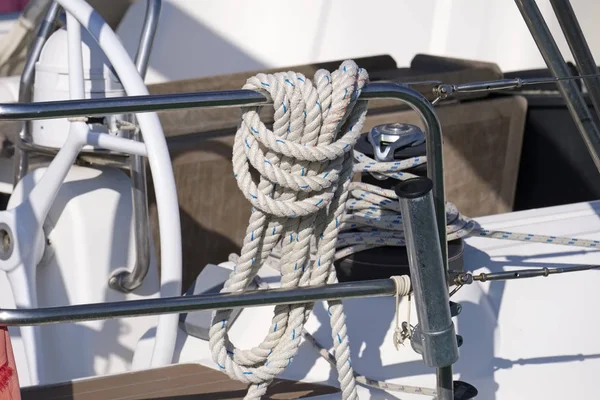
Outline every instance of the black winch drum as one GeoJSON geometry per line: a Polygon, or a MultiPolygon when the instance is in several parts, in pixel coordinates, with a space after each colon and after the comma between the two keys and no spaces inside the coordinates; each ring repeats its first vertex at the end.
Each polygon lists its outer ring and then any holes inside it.
{"type": "MultiPolygon", "coordinates": [[[[339,282],[344,282],[388,278],[395,275],[410,275],[406,247],[384,246],[351,254],[335,262],[339,282]]],[[[454,271],[463,271],[464,267],[464,243],[463,239],[457,239],[448,242],[448,252],[449,270],[454,271]]],[[[402,147],[394,150],[393,161],[399,161],[420,156],[425,156],[426,151],[424,142],[413,146],[402,147]]],[[[380,180],[369,174],[363,174],[360,181],[375,185],[385,189],[391,189],[399,182],[394,179],[380,180]]],[[[375,152],[367,134],[362,134],[354,148],[369,157],[375,158],[375,152]]],[[[426,176],[426,163],[405,171],[420,176],[426,176]]],[[[396,129],[400,125],[407,124],[391,124],[386,126],[396,129]]],[[[386,125],[373,128],[374,129],[381,128],[385,129],[386,125]]],[[[413,128],[420,128],[409,126],[413,128]]]]}

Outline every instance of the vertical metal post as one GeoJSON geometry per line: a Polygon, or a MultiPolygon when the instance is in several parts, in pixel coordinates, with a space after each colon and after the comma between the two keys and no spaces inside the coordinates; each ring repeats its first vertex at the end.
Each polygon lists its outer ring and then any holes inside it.
{"type": "MultiPolygon", "coordinates": [[[[598,69],[579,23],[569,0],[550,0],[552,6],[577,65],[577,67],[581,75],[593,75],[598,73],[598,69]]],[[[600,77],[583,78],[598,117],[600,118],[600,77]]]]}
{"type": "Polygon", "coordinates": [[[453,379],[452,366],[436,368],[436,387],[437,393],[436,400],[454,400],[454,383],[453,379]]]}
{"type": "MultiPolygon", "coordinates": [[[[534,0],[514,0],[520,11],[551,73],[557,78],[564,78],[570,76],[567,65],[537,5],[534,0]]],[[[586,103],[574,80],[560,80],[557,84],[570,112],[594,162],[600,172],[600,132],[592,118],[586,103]]]]}
{"type": "Polygon", "coordinates": [[[426,365],[437,368],[438,400],[453,400],[452,364],[458,360],[458,345],[454,327],[451,317],[446,276],[442,259],[441,243],[439,239],[432,195],[433,182],[429,178],[419,177],[402,182],[396,186],[395,191],[399,199],[403,222],[412,284],[419,323],[415,328],[411,342],[414,350],[421,354],[426,365]]]}
{"type": "MultiPolygon", "coordinates": [[[[35,65],[38,60],[45,43],[54,30],[56,20],[61,8],[56,2],[52,2],[48,9],[39,29],[35,40],[27,56],[23,71],[20,78],[19,95],[18,100],[20,103],[31,102],[33,97],[32,87],[34,82],[35,72],[35,65]]],[[[23,176],[27,174],[29,166],[28,152],[20,148],[19,143],[16,143],[15,150],[15,168],[14,172],[13,185],[17,184],[23,176]]],[[[31,121],[23,121],[23,127],[19,135],[18,141],[31,141],[31,121]]]]}
{"type": "MultiPolygon", "coordinates": [[[[150,229],[149,225],[146,166],[144,157],[137,155],[130,155],[130,166],[132,185],[133,213],[135,235],[136,263],[132,271],[122,271],[110,277],[109,282],[111,288],[124,292],[129,292],[139,287],[143,282],[149,270],[150,260],[150,229]]],[[[147,0],[145,19],[136,56],[136,67],[141,76],[145,77],[154,40],[158,25],[162,0],[147,0]]],[[[136,129],[131,139],[138,141],[143,141],[140,131],[136,129]]],[[[135,124],[135,115],[128,115],[128,120],[135,124]]]]}

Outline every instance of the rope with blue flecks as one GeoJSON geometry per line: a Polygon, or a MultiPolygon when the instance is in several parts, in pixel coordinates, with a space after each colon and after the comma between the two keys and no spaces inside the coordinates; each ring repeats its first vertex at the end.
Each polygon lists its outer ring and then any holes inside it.
{"type": "MultiPolygon", "coordinates": [[[[346,61],[333,73],[321,70],[315,74],[314,83],[302,75],[291,72],[271,75],[260,74],[248,80],[243,89],[258,90],[273,101],[274,119],[272,130],[267,128],[260,119],[258,106],[245,108],[235,139],[232,159],[234,175],[242,192],[254,207],[252,212],[241,252],[235,268],[225,285],[223,292],[237,292],[245,290],[277,244],[281,243],[281,288],[337,283],[333,262],[340,221],[347,199],[353,164],[351,152],[361,132],[366,112],[366,101],[357,101],[361,89],[367,82],[369,76],[352,61],[346,61]],[[251,168],[259,173],[258,183],[250,172],[251,168]],[[313,262],[310,254],[316,254],[313,262]]],[[[298,349],[304,324],[312,309],[311,303],[288,306],[277,306],[267,336],[258,346],[248,350],[234,348],[227,335],[227,321],[232,310],[219,310],[214,314],[209,343],[213,359],[231,378],[250,384],[246,399],[258,399],[264,394],[269,383],[290,364],[298,349]]],[[[328,304],[338,375],[343,399],[357,399],[356,384],[350,361],[350,353],[342,302],[332,300],[328,304]]]]}
{"type": "MultiPolygon", "coordinates": [[[[437,392],[436,389],[420,386],[415,386],[389,382],[372,378],[358,373],[354,372],[356,382],[362,385],[382,390],[424,395],[429,396],[436,396],[437,392]]],[[[315,337],[304,328],[302,328],[302,336],[307,342],[312,345],[322,358],[329,363],[332,367],[336,367],[337,363],[337,359],[325,346],[321,345],[315,337]]],[[[410,291],[410,279],[406,276],[394,277],[400,283],[397,287],[397,296],[401,297],[407,295],[410,291]]],[[[253,279],[258,288],[262,290],[271,288],[266,281],[257,276],[253,279]]],[[[230,254],[229,261],[236,263],[240,257],[236,254],[230,254]]],[[[410,300],[408,304],[409,309],[408,314],[410,314],[410,300]]],[[[410,316],[408,318],[410,320],[410,316]]]]}
{"type": "MultiPolygon", "coordinates": [[[[350,186],[351,197],[346,204],[346,211],[342,219],[335,258],[339,259],[357,252],[383,246],[405,246],[405,238],[398,198],[393,190],[383,189],[377,186],[361,182],[352,182],[350,186]]],[[[416,157],[402,161],[388,162],[378,162],[359,152],[354,150],[355,165],[354,172],[369,173],[376,173],[402,181],[416,176],[404,171],[427,162],[427,157],[416,157]]],[[[454,204],[446,203],[448,241],[469,235],[475,227],[474,222],[460,214],[454,204]]]]}
{"type": "MultiPolygon", "coordinates": [[[[398,199],[394,191],[381,188],[375,185],[359,182],[352,182],[350,186],[351,197],[346,204],[346,211],[342,219],[335,258],[340,259],[357,252],[384,246],[405,246],[405,239],[404,232],[398,199]]],[[[521,233],[482,229],[471,219],[459,213],[458,208],[447,201],[446,205],[447,221],[447,236],[449,241],[470,236],[475,236],[507,240],[553,244],[591,248],[600,247],[600,241],[594,240],[521,233]]],[[[399,180],[406,180],[416,176],[404,171],[427,162],[426,157],[416,157],[401,161],[387,162],[378,162],[359,152],[354,150],[355,167],[353,171],[364,173],[375,173],[399,180]]]]}

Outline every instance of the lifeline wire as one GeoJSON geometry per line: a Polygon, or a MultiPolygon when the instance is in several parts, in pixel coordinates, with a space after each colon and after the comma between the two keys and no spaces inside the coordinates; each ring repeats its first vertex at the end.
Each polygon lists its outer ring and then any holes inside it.
{"type": "MultiPolygon", "coordinates": [[[[274,120],[272,131],[260,121],[258,107],[246,107],[235,140],[233,154],[234,175],[242,192],[252,204],[253,208],[243,245],[236,267],[225,284],[223,292],[244,292],[278,242],[282,245],[281,272],[281,288],[288,288],[336,283],[337,278],[333,264],[339,225],[346,203],[353,165],[352,150],[361,133],[367,107],[366,101],[357,101],[361,90],[368,80],[368,74],[351,61],[346,61],[333,74],[323,70],[316,71],[314,83],[302,75],[290,72],[271,75],[259,74],[248,80],[244,88],[259,91],[273,100],[274,120]],[[251,167],[260,174],[258,183],[249,172],[251,167]],[[309,256],[315,252],[314,262],[309,256]]],[[[235,349],[227,336],[227,325],[231,310],[219,310],[213,316],[209,344],[214,361],[232,378],[250,384],[246,399],[260,399],[269,383],[290,364],[298,350],[304,324],[312,309],[312,304],[276,306],[269,332],[261,344],[249,350],[235,349]]],[[[351,360],[342,301],[329,301],[328,305],[338,374],[343,399],[358,399],[351,360]]]]}

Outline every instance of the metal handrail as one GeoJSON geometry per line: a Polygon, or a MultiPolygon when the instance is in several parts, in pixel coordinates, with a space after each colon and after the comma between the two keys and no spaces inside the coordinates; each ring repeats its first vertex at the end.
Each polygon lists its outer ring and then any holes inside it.
{"type": "MultiPolygon", "coordinates": [[[[136,253],[135,264],[131,271],[120,271],[109,278],[109,286],[114,289],[125,293],[133,291],[142,284],[150,269],[151,253],[149,218],[148,209],[148,194],[145,159],[138,155],[130,155],[130,171],[132,187],[134,234],[136,253]]],[[[141,77],[145,78],[155,35],[158,27],[162,0],[148,0],[146,4],[146,14],[135,61],[136,67],[141,77]]],[[[132,139],[138,141],[144,140],[138,128],[133,132],[132,139]]],[[[135,123],[135,116],[129,115],[128,120],[135,123]]]]}
{"type": "MultiPolygon", "coordinates": [[[[12,104],[0,104],[0,120],[29,119],[27,120],[110,114],[115,113],[156,111],[185,108],[257,106],[269,104],[268,99],[260,93],[246,90],[140,96],[12,104]]],[[[424,123],[428,155],[427,171],[434,184],[433,191],[434,202],[444,265],[447,271],[446,220],[441,125],[430,102],[422,95],[409,87],[392,83],[371,83],[361,90],[360,98],[364,100],[381,99],[395,99],[406,103],[418,113],[424,123]]],[[[143,300],[130,301],[118,303],[105,303],[101,305],[84,305],[57,307],[49,309],[29,309],[1,310],[0,315],[0,324],[15,325],[26,325],[42,323],[37,311],[50,315],[53,322],[72,322],[89,318],[93,319],[114,318],[125,316],[143,315],[147,312],[145,304],[152,304],[153,313],[173,313],[185,311],[178,304],[189,304],[184,297],[167,299],[143,300]],[[177,304],[174,309],[167,304],[177,304]],[[165,300],[165,306],[160,305],[165,300]]],[[[364,283],[350,283],[351,291],[355,291],[354,297],[365,297],[360,294],[364,283]]],[[[259,304],[253,296],[255,303],[246,303],[244,295],[234,295],[243,297],[234,306],[247,306],[259,304]]],[[[309,299],[304,297],[299,302],[336,298],[323,293],[323,297],[309,299]]],[[[297,291],[310,289],[292,289],[288,294],[277,292],[284,298],[297,295],[297,291]]],[[[261,305],[286,303],[275,295],[274,300],[282,303],[262,301],[261,305]]],[[[210,302],[212,308],[232,308],[231,304],[215,306],[210,302]]],[[[328,291],[337,286],[329,286],[322,289],[328,291]]],[[[389,282],[383,292],[388,293],[389,282]]]]}
{"type": "Polygon", "coordinates": [[[186,108],[229,107],[269,105],[267,98],[260,93],[248,90],[229,90],[227,91],[215,91],[136,96],[130,96],[76,100],[66,100],[29,103],[0,103],[0,120],[29,120],[50,119],[83,116],[101,116],[107,114],[172,110],[186,108]]]}
{"type": "MultiPolygon", "coordinates": [[[[52,2],[49,7],[43,20],[40,26],[36,37],[28,53],[20,79],[18,99],[20,103],[33,101],[33,93],[32,89],[35,75],[35,66],[41,54],[44,45],[54,30],[57,17],[62,8],[56,2],[52,2]]],[[[26,174],[29,168],[29,159],[26,151],[17,144],[15,148],[15,166],[13,184],[16,185],[26,174]]],[[[19,135],[19,141],[31,142],[31,124],[26,120],[19,135]]]]}
{"type": "Polygon", "coordinates": [[[147,0],[146,7],[146,12],[140,40],[136,54],[135,63],[137,69],[141,76],[145,77],[147,70],[155,36],[158,28],[158,24],[162,5],[162,0],[147,0]]]}
{"type": "MultiPolygon", "coordinates": [[[[83,116],[104,115],[114,113],[142,112],[194,108],[256,106],[269,104],[268,98],[258,92],[247,90],[231,90],[229,91],[218,91],[106,98],[28,103],[0,104],[0,120],[32,120],[83,116]]],[[[360,98],[365,100],[382,99],[394,99],[402,101],[418,113],[425,126],[425,130],[428,161],[427,166],[428,177],[434,181],[433,196],[445,269],[448,271],[444,183],[441,125],[430,102],[418,92],[404,85],[393,83],[371,83],[362,89],[360,98]]]]}
{"type": "Polygon", "coordinates": [[[341,283],[292,289],[271,289],[233,293],[223,293],[211,295],[198,295],[164,298],[124,301],[31,309],[0,310],[0,323],[9,326],[25,326],[112,319],[118,318],[189,312],[205,310],[227,309],[241,307],[256,307],[269,305],[310,303],[318,301],[389,296],[395,295],[396,285],[392,279],[375,280],[347,283],[341,283]]]}

